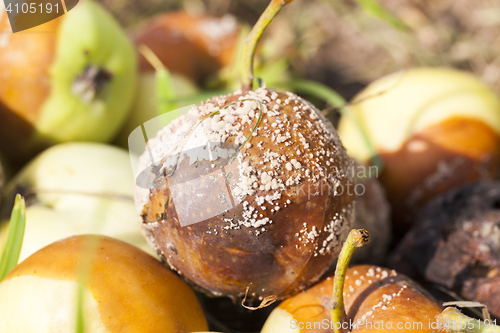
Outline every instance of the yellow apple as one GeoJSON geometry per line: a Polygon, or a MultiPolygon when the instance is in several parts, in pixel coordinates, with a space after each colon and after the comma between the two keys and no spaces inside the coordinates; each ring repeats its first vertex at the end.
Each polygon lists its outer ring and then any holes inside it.
{"type": "MultiPolygon", "coordinates": [[[[57,240],[78,234],[97,233],[117,238],[130,243],[150,253],[155,253],[148,245],[141,233],[139,220],[136,214],[133,198],[134,179],[130,164],[136,162],[138,158],[129,155],[126,150],[104,144],[94,143],[66,143],[51,147],[39,155],[14,177],[6,187],[7,198],[14,198],[16,193],[20,193],[27,197],[26,215],[27,219],[23,245],[20,257],[20,262],[41,248],[57,240]]],[[[0,227],[0,249],[8,228],[8,220],[4,219],[0,227]]],[[[11,207],[7,201],[3,210],[10,213],[11,207]]]]}
{"type": "Polygon", "coordinates": [[[339,124],[339,134],[349,155],[361,163],[369,163],[376,153],[381,158],[382,164],[380,178],[387,192],[389,200],[393,207],[393,216],[396,232],[400,233],[407,229],[416,210],[431,198],[452,188],[468,182],[496,177],[500,163],[500,100],[497,94],[473,75],[455,69],[437,68],[416,68],[386,76],[372,83],[354,98],[348,108],[349,113],[343,115],[339,124]]]}
{"type": "Polygon", "coordinates": [[[118,240],[98,235],[79,235],[55,242],[33,254],[10,272],[0,284],[0,331],[7,333],[35,332],[42,333],[74,332],[76,325],[77,303],[77,292],[81,284],[83,291],[83,321],[86,332],[101,333],[110,332],[153,332],[170,333],[200,331],[208,329],[202,309],[194,293],[187,284],[153,257],[137,248],[118,240]]]}

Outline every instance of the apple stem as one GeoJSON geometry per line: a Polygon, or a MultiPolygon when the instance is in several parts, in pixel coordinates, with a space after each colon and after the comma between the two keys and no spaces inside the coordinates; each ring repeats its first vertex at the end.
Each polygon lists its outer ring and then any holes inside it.
{"type": "Polygon", "coordinates": [[[252,29],[245,41],[243,53],[242,70],[242,91],[248,91],[252,89],[254,77],[253,74],[253,67],[254,57],[257,45],[264,31],[273,19],[285,5],[293,1],[294,0],[272,0],[252,29]]]}
{"type": "Polygon", "coordinates": [[[350,232],[345,242],[344,243],[338,258],[334,278],[332,305],[330,313],[331,315],[331,319],[334,323],[334,332],[337,333],[341,332],[342,325],[335,325],[338,322],[343,322],[345,315],[343,293],[345,278],[348,266],[353,255],[356,249],[368,243],[370,237],[368,232],[363,229],[352,229],[350,232]]]}
{"type": "Polygon", "coordinates": [[[440,314],[436,316],[439,328],[444,332],[455,333],[500,333],[500,326],[495,325],[495,323],[490,320],[483,321],[469,317],[463,314],[457,309],[453,307],[447,307],[440,314]]]}

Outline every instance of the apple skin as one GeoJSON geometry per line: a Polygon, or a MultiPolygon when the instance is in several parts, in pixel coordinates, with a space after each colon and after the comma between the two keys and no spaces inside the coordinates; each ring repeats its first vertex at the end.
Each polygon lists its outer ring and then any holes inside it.
{"type": "Polygon", "coordinates": [[[380,179],[385,188],[393,210],[394,231],[399,237],[407,230],[413,221],[414,213],[430,199],[452,188],[474,181],[493,178],[498,174],[500,163],[500,99],[496,93],[472,75],[454,69],[436,68],[418,68],[396,73],[382,78],[372,83],[354,98],[348,109],[351,114],[342,116],[339,125],[339,134],[350,156],[362,163],[369,163],[372,155],[361,134],[360,127],[364,130],[374,149],[382,161],[380,179]]]}
{"type": "Polygon", "coordinates": [[[433,199],[420,211],[414,224],[388,258],[388,266],[424,283],[441,286],[455,293],[465,300],[479,302],[487,306],[492,317],[500,318],[500,250],[499,246],[500,232],[500,215],[498,204],[500,200],[500,181],[485,181],[466,185],[448,192],[433,199]]]}
{"type": "Polygon", "coordinates": [[[100,235],[79,235],[55,242],[32,255],[12,270],[0,284],[0,331],[7,333],[26,332],[54,333],[73,332],[75,328],[76,296],[80,273],[84,274],[83,291],[84,298],[83,315],[86,331],[93,332],[160,332],[165,333],[203,331],[208,329],[202,309],[194,293],[188,285],[154,258],[139,249],[121,241],[100,235]]]}
{"type": "MultiPolygon", "coordinates": [[[[394,332],[437,332],[437,330],[429,328],[429,321],[433,322],[436,315],[440,314],[443,309],[429,296],[427,292],[407,277],[394,271],[371,265],[353,266],[348,269],[344,286],[344,300],[346,315],[346,321],[355,324],[360,320],[366,320],[364,324],[357,327],[349,327],[349,332],[372,333],[384,331],[389,326],[380,326],[377,330],[375,325],[390,322],[394,332]],[[422,323],[420,330],[416,328],[397,330],[397,323],[418,323],[422,323]]],[[[333,277],[328,277],[321,282],[306,290],[282,302],[271,314],[260,333],[292,333],[334,333],[330,321],[330,305],[332,300],[333,282],[333,277]],[[305,329],[292,328],[293,323],[303,323],[305,329]],[[306,329],[309,322],[311,329],[306,329]],[[320,325],[327,322],[325,326],[320,325]]]]}
{"type": "MultiPolygon", "coordinates": [[[[64,143],[52,147],[43,152],[18,173],[6,186],[6,198],[14,198],[17,192],[25,195],[27,199],[26,215],[27,219],[23,245],[20,257],[20,262],[41,248],[53,242],[76,234],[91,233],[98,233],[121,239],[139,247],[150,254],[154,253],[142,236],[133,200],[134,180],[130,163],[137,163],[137,158],[123,149],[99,143],[64,143]]],[[[7,233],[9,216],[12,206],[7,201],[4,206],[4,218],[0,228],[0,248],[7,233]]]]}
{"type": "MultiPolygon", "coordinates": [[[[26,31],[13,34],[7,33],[0,44],[0,116],[3,120],[0,124],[0,146],[10,159],[22,163],[47,146],[60,142],[71,141],[88,141],[107,142],[113,138],[125,120],[131,106],[134,96],[137,68],[135,51],[131,43],[113,18],[96,3],[90,0],[80,1],[76,7],[66,14],[52,21],[26,31]],[[97,70],[92,75],[92,69],[97,70]]],[[[0,29],[9,31],[6,14],[4,10],[0,15],[0,29]]]]}

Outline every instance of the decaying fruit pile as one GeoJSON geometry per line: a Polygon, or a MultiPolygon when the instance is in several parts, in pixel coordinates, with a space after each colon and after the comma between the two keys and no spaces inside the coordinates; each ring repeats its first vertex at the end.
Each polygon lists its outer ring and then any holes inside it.
{"type": "MultiPolygon", "coordinates": [[[[163,13],[138,25],[127,34],[98,2],[83,0],[66,15],[24,32],[3,34],[0,44],[0,332],[208,332],[374,332],[394,329],[399,332],[500,332],[495,320],[500,318],[500,185],[496,180],[500,170],[500,95],[473,74],[451,68],[426,67],[407,69],[376,79],[347,103],[329,87],[294,77],[291,69],[266,63],[266,57],[254,59],[261,35],[274,18],[291,0],[272,0],[250,32],[232,16],[217,17],[182,12],[163,13]],[[317,105],[302,96],[302,91],[314,102],[325,101],[341,115],[336,129],[317,105]],[[483,309],[460,311],[450,305],[483,309]],[[242,82],[241,89],[234,89],[236,75],[242,82]]],[[[0,7],[0,29],[10,30],[6,8],[0,7]]],[[[266,54],[269,44],[265,39],[259,51],[266,54]]]]}

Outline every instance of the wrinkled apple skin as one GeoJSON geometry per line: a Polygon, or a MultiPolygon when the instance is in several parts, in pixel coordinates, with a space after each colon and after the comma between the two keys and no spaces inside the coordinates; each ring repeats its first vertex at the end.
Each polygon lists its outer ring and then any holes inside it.
{"type": "MultiPolygon", "coordinates": [[[[130,163],[137,163],[137,158],[120,148],[98,143],[66,143],[51,147],[39,155],[22,170],[8,184],[6,191],[9,198],[13,198],[17,192],[27,196],[27,206],[26,213],[27,219],[23,245],[20,257],[20,262],[41,248],[53,242],[76,234],[97,233],[117,238],[130,243],[150,253],[154,253],[142,237],[133,202],[133,191],[134,181],[130,163]]],[[[0,228],[0,248],[8,226],[8,217],[11,207],[7,201],[4,207],[4,218],[0,228]]]]}
{"type": "Polygon", "coordinates": [[[145,332],[157,332],[168,333],[202,331],[208,329],[202,309],[194,293],[185,282],[151,256],[137,248],[116,239],[98,235],[81,235],[58,241],[38,251],[12,270],[0,284],[0,331],[7,333],[22,333],[26,332],[57,333],[73,332],[76,326],[75,320],[77,300],[76,296],[79,282],[83,280],[83,318],[86,331],[103,333],[122,332],[138,333],[145,332]],[[82,280],[78,278],[82,276],[86,277],[82,280]]]}

